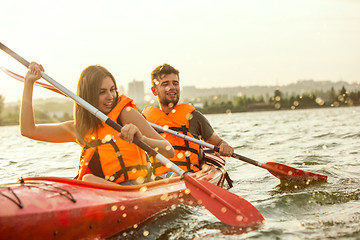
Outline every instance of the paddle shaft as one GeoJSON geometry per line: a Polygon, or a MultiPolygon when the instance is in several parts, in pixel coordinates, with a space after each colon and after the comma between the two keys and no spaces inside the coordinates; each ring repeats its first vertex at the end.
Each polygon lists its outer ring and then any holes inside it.
{"type": "MultiPolygon", "coordinates": [[[[183,139],[211,149],[217,152],[221,151],[220,150],[219,147],[205,142],[191,137],[187,135],[179,133],[179,132],[160,126],[150,122],[148,123],[155,129],[161,132],[165,132],[175,136],[183,139]]],[[[254,165],[257,166],[261,167],[262,163],[259,162],[238,154],[236,153],[234,153],[230,156],[232,157],[246,162],[254,165]]]]}
{"type": "Polygon", "coordinates": [[[26,67],[29,68],[30,62],[29,62],[10,49],[7,46],[3,45],[0,41],[0,47],[3,51],[7,53],[18,61],[26,67]]]}
{"type": "MultiPolygon", "coordinates": [[[[92,114],[107,124],[114,129],[120,133],[122,126],[114,121],[108,117],[103,113],[80,97],[69,90],[53,79],[45,73],[41,71],[42,78],[54,86],[66,95],[72,99],[78,104],[87,110],[92,114]]],[[[154,157],[159,160],[163,164],[178,174],[183,175],[185,171],[178,167],[169,160],[149,146],[149,145],[137,138],[135,138],[133,142],[139,147],[148,153],[149,155],[154,157]]],[[[19,55],[4,45],[0,41],[0,48],[18,61],[26,67],[29,68],[30,63],[19,55]]]]}
{"type": "MultiPolygon", "coordinates": [[[[270,173],[281,180],[307,181],[311,180],[320,181],[326,180],[327,176],[319,174],[308,172],[288,166],[283,164],[271,162],[267,163],[261,163],[252,159],[240,155],[235,153],[230,156],[237,159],[268,170],[270,173]]],[[[188,141],[190,141],[205,147],[207,147],[219,153],[219,147],[202,141],[180,133],[164,127],[159,126],[153,123],[149,123],[152,127],[161,132],[165,132],[173,135],[188,141]]]]}

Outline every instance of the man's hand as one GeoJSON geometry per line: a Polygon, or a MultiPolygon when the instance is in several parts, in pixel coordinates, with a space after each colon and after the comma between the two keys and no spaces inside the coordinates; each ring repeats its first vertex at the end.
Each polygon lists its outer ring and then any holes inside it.
{"type": "Polygon", "coordinates": [[[233,148],[224,141],[222,140],[220,143],[219,148],[219,152],[221,156],[229,157],[233,154],[234,150],[233,148]]]}

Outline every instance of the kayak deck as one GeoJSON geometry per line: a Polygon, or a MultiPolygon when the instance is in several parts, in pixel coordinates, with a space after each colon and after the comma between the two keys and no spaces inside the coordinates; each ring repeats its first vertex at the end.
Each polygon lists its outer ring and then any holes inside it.
{"type": "MultiPolygon", "coordinates": [[[[184,181],[179,177],[155,181],[139,185],[125,186],[118,186],[106,185],[56,177],[28,177],[21,183],[1,185],[0,190],[0,236],[5,239],[37,239],[41,238],[50,239],[95,239],[109,237],[128,228],[135,227],[142,222],[160,212],[174,205],[183,204],[194,206],[198,204],[186,189],[184,181]]],[[[198,172],[191,175],[197,179],[202,179],[217,185],[222,186],[224,182],[224,172],[214,166],[204,165],[205,167],[198,172]]]]}

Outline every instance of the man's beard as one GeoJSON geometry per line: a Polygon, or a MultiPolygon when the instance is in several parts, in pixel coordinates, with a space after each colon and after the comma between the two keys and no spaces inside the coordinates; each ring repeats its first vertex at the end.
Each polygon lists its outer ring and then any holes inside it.
{"type": "Polygon", "coordinates": [[[165,97],[165,98],[160,100],[160,103],[163,105],[165,105],[169,107],[173,107],[176,106],[179,100],[179,99],[178,95],[175,99],[171,100],[170,100],[165,97]]]}

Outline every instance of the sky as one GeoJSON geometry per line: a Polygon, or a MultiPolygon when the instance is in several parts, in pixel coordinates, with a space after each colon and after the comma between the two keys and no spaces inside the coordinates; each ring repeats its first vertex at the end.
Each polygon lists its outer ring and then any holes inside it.
{"type": "MultiPolygon", "coordinates": [[[[82,70],[89,65],[96,64],[104,65],[114,76],[118,84],[126,90],[129,82],[135,79],[145,81],[146,90],[150,89],[150,73],[156,66],[167,63],[180,70],[180,81],[182,86],[195,86],[199,88],[263,85],[285,85],[306,79],[338,81],[342,80],[351,83],[360,83],[360,1],[354,0],[186,0],[179,1],[163,0],[134,0],[130,1],[114,0],[63,0],[59,1],[47,0],[13,0],[2,1],[0,11],[0,41],[28,61],[36,61],[43,65],[47,74],[72,91],[76,92],[76,85],[82,70]]],[[[5,102],[21,101],[22,84],[0,72],[0,95],[5,96],[5,102]]],[[[22,75],[26,74],[26,68],[0,50],[0,65],[22,75]]],[[[35,88],[33,98],[44,98],[58,96],[49,91],[35,88]]]]}

